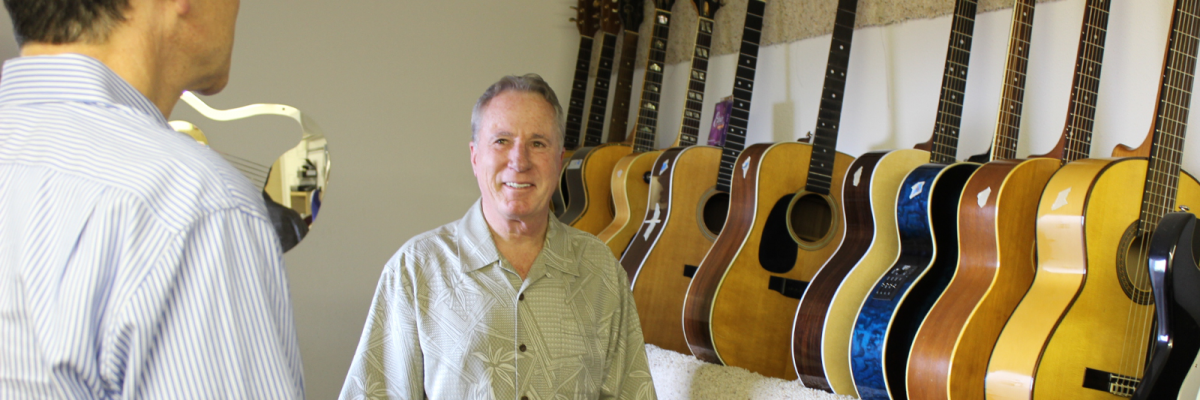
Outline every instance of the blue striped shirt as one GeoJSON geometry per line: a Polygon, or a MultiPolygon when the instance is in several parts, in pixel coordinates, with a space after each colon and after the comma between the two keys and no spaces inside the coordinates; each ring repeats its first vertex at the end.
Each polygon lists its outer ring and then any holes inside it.
{"type": "Polygon", "coordinates": [[[0,81],[0,399],[29,398],[281,399],[303,397],[303,379],[285,272],[278,240],[262,202],[260,192],[216,153],[169,128],[162,114],[151,102],[102,63],[81,55],[22,57],[5,62],[0,81]]]}

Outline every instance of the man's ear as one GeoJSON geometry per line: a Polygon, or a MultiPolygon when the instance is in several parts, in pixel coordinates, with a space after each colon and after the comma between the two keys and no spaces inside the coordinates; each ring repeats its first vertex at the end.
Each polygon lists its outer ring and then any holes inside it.
{"type": "Polygon", "coordinates": [[[468,146],[469,144],[470,159],[473,174],[475,174],[476,159],[475,146],[475,141],[473,140],[468,142],[468,146]]]}

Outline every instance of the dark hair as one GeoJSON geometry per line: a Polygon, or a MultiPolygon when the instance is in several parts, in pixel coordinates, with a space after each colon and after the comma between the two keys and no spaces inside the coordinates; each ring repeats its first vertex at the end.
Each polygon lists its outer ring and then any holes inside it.
{"type": "Polygon", "coordinates": [[[129,0],[4,0],[5,6],[9,13],[13,23],[15,36],[20,46],[30,41],[57,44],[71,43],[80,41],[93,42],[100,42],[106,39],[107,35],[117,23],[124,21],[124,13],[129,7],[129,0]]]}
{"type": "Polygon", "coordinates": [[[472,134],[472,142],[476,141],[476,136],[484,109],[493,98],[506,91],[520,91],[538,94],[553,107],[555,114],[555,125],[557,129],[558,143],[561,147],[564,141],[563,114],[562,108],[553,89],[539,75],[531,73],[521,76],[505,76],[489,87],[479,99],[473,109],[471,122],[472,134]]]}

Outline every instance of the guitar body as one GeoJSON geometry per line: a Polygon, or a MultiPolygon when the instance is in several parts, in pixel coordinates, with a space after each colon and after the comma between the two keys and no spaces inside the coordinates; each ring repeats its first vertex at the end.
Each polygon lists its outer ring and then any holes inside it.
{"type": "MultiPolygon", "coordinates": [[[[551,210],[557,219],[567,210],[567,204],[569,200],[568,185],[566,177],[567,173],[565,167],[560,173],[559,185],[552,195],[551,210]]],[[[575,152],[575,150],[564,149],[562,158],[564,167],[567,166],[569,161],[575,152]]]]}
{"type": "Polygon", "coordinates": [[[948,166],[940,164],[925,164],[911,171],[901,185],[897,195],[896,221],[901,245],[898,256],[886,273],[882,275],[863,302],[855,323],[850,350],[851,364],[856,387],[861,399],[906,399],[905,372],[909,350],[920,323],[953,276],[957,260],[957,240],[956,211],[965,183],[979,165],[974,163],[956,163],[948,166]]]}
{"type": "Polygon", "coordinates": [[[740,367],[768,376],[795,380],[795,370],[790,361],[791,325],[779,322],[794,318],[799,301],[807,284],[840,244],[844,235],[844,225],[840,197],[845,174],[853,158],[842,153],[835,154],[830,197],[804,191],[813,147],[802,142],[751,145],[740,156],[735,167],[729,212],[724,229],[698,270],[689,288],[685,317],[685,329],[699,326],[686,321],[709,319],[700,330],[686,333],[693,353],[702,359],[740,367]],[[711,347],[702,342],[692,342],[692,336],[709,336],[711,347]]]}
{"type": "MultiPolygon", "coordinates": [[[[1130,182],[1145,181],[1147,162],[1143,159],[1123,159],[1111,164],[1092,184],[1083,216],[1086,260],[1075,259],[1084,265],[1084,282],[1076,299],[1068,308],[1047,342],[1034,378],[1034,398],[1107,399],[1115,395],[1081,385],[1088,369],[1138,378],[1142,375],[1151,323],[1137,316],[1153,316],[1153,305],[1136,303],[1125,291],[1131,291],[1134,296],[1150,300],[1148,279],[1141,279],[1142,287],[1138,286],[1138,276],[1146,277],[1146,264],[1122,265],[1118,258],[1126,258],[1132,264],[1136,256],[1124,257],[1118,253],[1130,250],[1126,228],[1138,220],[1142,197],[1140,191],[1130,190],[1130,182]],[[1143,339],[1135,343],[1128,342],[1136,338],[1143,339]],[[1125,347],[1124,358],[1119,350],[1125,347]]],[[[1180,176],[1177,204],[1200,204],[1200,186],[1194,178],[1184,172],[1180,176]]],[[[1052,247],[1052,243],[1044,246],[1039,234],[1039,248],[1052,247]]]]}
{"type": "Polygon", "coordinates": [[[619,259],[627,247],[631,239],[641,225],[641,221],[634,219],[645,214],[649,189],[649,185],[647,179],[657,159],[664,151],[651,151],[642,153],[630,154],[620,159],[614,168],[611,179],[612,185],[611,189],[614,209],[613,221],[596,236],[603,241],[619,259]]]}
{"type": "MultiPolygon", "coordinates": [[[[655,165],[647,203],[649,208],[644,219],[621,260],[622,265],[629,274],[633,295],[637,305],[645,342],[686,355],[690,353],[681,325],[684,301],[692,275],[713,243],[714,234],[706,232],[701,214],[706,201],[713,196],[721,148],[707,146],[667,149],[655,165]]],[[[723,220],[725,210],[720,211],[723,220]]]]}
{"type": "MultiPolygon", "coordinates": [[[[1121,377],[1141,377],[1150,323],[1130,325],[1129,316],[1152,313],[1152,305],[1135,303],[1123,291],[1117,268],[1118,249],[1126,252],[1130,245],[1121,243],[1128,227],[1139,218],[1142,191],[1131,189],[1131,182],[1144,182],[1147,163],[1145,159],[1124,158],[1120,159],[1082,159],[1063,166],[1048,183],[1039,204],[1037,226],[1038,269],[1029,291],[1013,313],[997,341],[987,372],[985,387],[987,397],[1000,399],[1059,398],[1086,399],[1111,399],[1119,397],[1108,392],[1109,384],[1132,395],[1132,386],[1121,377]],[[1124,342],[1127,329],[1146,340],[1134,345],[1124,342]],[[1123,362],[1119,350],[1123,347],[1136,356],[1123,362]],[[1104,391],[1085,387],[1105,386],[1104,391]]],[[[1181,172],[1176,204],[1200,204],[1200,184],[1185,172],[1181,172]]],[[[1128,286],[1132,290],[1143,292],[1150,289],[1128,286]]]]}
{"type": "Polygon", "coordinates": [[[989,357],[1001,330],[1032,282],[1035,269],[1034,256],[1036,212],[1043,188],[1060,165],[1060,159],[1036,158],[1025,160],[999,160],[982,165],[968,181],[958,207],[959,245],[960,250],[957,268],[952,280],[926,317],[912,345],[907,372],[907,389],[909,397],[919,399],[978,399],[983,397],[983,381],[989,357]]]}
{"type": "Polygon", "coordinates": [[[793,360],[799,377],[807,387],[829,390],[839,394],[857,396],[850,367],[848,350],[856,316],[863,300],[898,255],[899,243],[895,215],[897,198],[896,193],[908,172],[929,161],[929,151],[903,149],[892,151],[870,152],[858,157],[848,169],[843,187],[843,205],[846,217],[846,235],[841,246],[813,278],[798,307],[793,330],[793,360]]]}
{"type": "MultiPolygon", "coordinates": [[[[1135,400],[1183,398],[1182,387],[1200,349],[1200,326],[1196,325],[1200,317],[1200,295],[1195,291],[1200,285],[1200,272],[1196,259],[1200,245],[1196,240],[1200,238],[1195,235],[1196,217],[1192,214],[1180,212],[1166,214],[1156,229],[1148,253],[1151,283],[1156,307],[1156,329],[1151,360],[1147,364],[1144,377],[1133,396],[1135,400]]],[[[1195,391],[1189,391],[1188,396],[1195,398],[1195,391]]]]}
{"type": "Polygon", "coordinates": [[[559,220],[585,232],[597,234],[611,222],[613,217],[611,182],[612,171],[619,160],[633,151],[629,145],[609,143],[593,147],[578,148],[564,167],[568,189],[571,196],[566,208],[559,220]]]}

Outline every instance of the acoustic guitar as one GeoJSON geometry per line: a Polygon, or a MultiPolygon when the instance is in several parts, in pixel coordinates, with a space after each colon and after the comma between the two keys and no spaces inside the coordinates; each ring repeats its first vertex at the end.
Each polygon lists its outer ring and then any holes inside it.
{"type": "MultiPolygon", "coordinates": [[[[686,354],[690,353],[681,326],[683,301],[692,274],[711,244],[724,219],[728,202],[727,179],[725,189],[720,189],[719,176],[732,176],[734,161],[741,150],[745,135],[745,122],[738,128],[728,128],[741,139],[727,142],[724,148],[697,145],[707,76],[708,61],[714,26],[714,17],[721,4],[716,0],[694,0],[699,15],[684,110],[676,147],[664,151],[655,162],[650,181],[645,216],[620,261],[629,276],[631,287],[637,305],[645,342],[664,348],[686,354]],[[724,175],[718,169],[728,169],[724,175]]],[[[757,35],[743,35],[743,53],[739,54],[739,66],[757,55],[757,35]]],[[[745,99],[744,110],[748,110],[750,90],[734,89],[745,99]]],[[[761,20],[750,20],[759,24],[748,28],[756,31],[761,28],[761,20]]]]}
{"type": "MultiPolygon", "coordinates": [[[[592,0],[579,0],[578,5],[574,7],[578,15],[570,20],[575,22],[580,35],[580,44],[575,67],[575,72],[568,107],[564,132],[564,160],[569,159],[574,150],[579,147],[586,101],[587,84],[594,44],[593,36],[600,29],[599,20],[599,11],[593,6],[592,0]]],[[[556,216],[566,210],[565,185],[561,184],[552,196],[552,209],[556,216]]],[[[559,181],[565,184],[565,174],[559,181]]]]}
{"type": "Polygon", "coordinates": [[[650,172],[661,151],[656,150],[658,111],[660,100],[671,16],[674,0],[655,0],[655,14],[652,21],[652,36],[649,48],[641,98],[638,107],[638,116],[633,135],[633,153],[620,159],[614,168],[611,175],[614,212],[612,222],[597,235],[619,259],[641,223],[634,220],[645,213],[649,188],[650,172]]]}
{"type": "Polygon", "coordinates": [[[632,151],[632,147],[620,143],[621,137],[610,137],[609,143],[601,144],[603,132],[616,36],[621,26],[618,17],[620,10],[618,0],[602,1],[601,25],[605,41],[592,98],[585,136],[585,146],[578,149],[566,160],[563,173],[563,181],[559,187],[568,189],[563,193],[567,208],[557,217],[563,222],[590,233],[597,234],[612,221],[613,211],[611,204],[611,172],[617,161],[632,151]],[[615,143],[611,139],[620,139],[615,143]]]}
{"type": "Polygon", "coordinates": [[[1146,251],[1152,233],[1165,213],[1200,202],[1200,184],[1180,167],[1200,29],[1200,0],[1178,0],[1175,5],[1147,159],[1139,157],[1077,160],[1062,167],[1048,183],[1038,207],[1037,240],[1038,268],[1033,283],[1001,333],[988,366],[984,390],[989,398],[1014,399],[1045,398],[1098,399],[1131,396],[1146,366],[1146,353],[1150,346],[1154,309],[1146,265],[1146,251]],[[1141,179],[1143,191],[1129,190],[1141,179]]]}
{"type": "Polygon", "coordinates": [[[608,142],[622,142],[626,140],[626,131],[628,125],[634,68],[638,53],[639,33],[644,17],[644,4],[642,0],[618,0],[619,6],[619,16],[623,29],[621,43],[621,52],[616,75],[617,83],[613,90],[612,109],[609,113],[608,132],[608,142]]]}
{"type": "Polygon", "coordinates": [[[921,324],[909,354],[907,372],[907,397],[923,399],[977,399],[983,397],[983,382],[988,360],[1001,329],[1032,282],[1036,211],[1043,187],[1061,164],[1087,156],[1089,148],[1090,125],[1094,112],[1107,17],[1107,0],[1092,0],[1085,11],[1071,105],[1065,132],[1060,142],[1070,142],[1067,157],[1018,160],[1016,155],[1026,71],[1035,5],[1034,0],[1017,0],[1013,7],[1007,66],[990,161],[983,165],[971,176],[957,205],[959,255],[953,278],[921,324]]]}
{"type": "Polygon", "coordinates": [[[1182,390],[1188,373],[1194,373],[1194,365],[1200,346],[1200,294],[1196,290],[1200,285],[1200,269],[1196,266],[1200,257],[1200,235],[1195,235],[1196,225],[1196,216],[1186,212],[1172,212],[1163,217],[1153,235],[1147,254],[1150,279],[1156,307],[1155,332],[1151,357],[1145,370],[1144,376],[1133,396],[1134,400],[1167,399],[1196,399],[1196,390],[1182,390]]]}
{"type": "Polygon", "coordinates": [[[858,395],[864,399],[906,399],[905,373],[909,351],[919,325],[952,276],[957,259],[956,210],[965,182],[980,165],[972,162],[955,163],[961,114],[977,3],[972,0],[961,0],[956,3],[937,118],[929,163],[910,171],[899,186],[896,198],[895,220],[900,244],[898,254],[864,299],[854,324],[850,349],[852,373],[858,395]]]}
{"type": "Polygon", "coordinates": [[[849,57],[856,0],[841,0],[838,5],[834,38],[831,44],[815,135],[811,143],[788,142],[750,145],[739,157],[731,187],[731,201],[725,227],[700,265],[689,287],[684,309],[685,333],[693,354],[703,360],[741,367],[772,377],[795,379],[789,351],[792,337],[791,325],[779,322],[791,319],[808,282],[842,241],[844,224],[840,197],[844,175],[853,158],[835,150],[849,57]]]}

